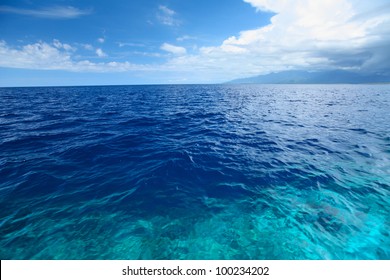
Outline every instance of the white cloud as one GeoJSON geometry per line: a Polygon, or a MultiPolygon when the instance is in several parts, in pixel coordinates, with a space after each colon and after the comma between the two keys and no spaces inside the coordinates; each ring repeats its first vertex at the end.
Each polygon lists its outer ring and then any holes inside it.
{"type": "Polygon", "coordinates": [[[161,4],[158,8],[157,17],[158,21],[162,24],[170,26],[176,26],[180,24],[180,21],[175,18],[176,12],[166,6],[162,5],[161,4]]]}
{"type": "Polygon", "coordinates": [[[177,55],[182,55],[186,54],[186,49],[183,47],[172,45],[173,44],[163,43],[165,44],[161,45],[160,49],[171,53],[177,55]]]}
{"type": "Polygon", "coordinates": [[[86,50],[93,51],[94,49],[92,45],[90,44],[81,44],[82,47],[86,50]]]}
{"type": "Polygon", "coordinates": [[[9,6],[0,6],[0,13],[10,13],[30,16],[43,18],[60,19],[67,19],[76,18],[81,16],[90,14],[92,10],[83,10],[70,6],[57,6],[47,7],[39,9],[25,9],[17,8],[9,6]]]}
{"type": "Polygon", "coordinates": [[[97,48],[96,51],[96,55],[97,53],[98,57],[105,57],[108,55],[105,53],[104,52],[101,48],[97,48]]]}
{"type": "Polygon", "coordinates": [[[192,40],[196,40],[198,38],[196,37],[191,36],[187,35],[182,36],[175,39],[178,41],[192,40]]]}
{"type": "Polygon", "coordinates": [[[102,38],[98,38],[97,41],[100,43],[104,43],[105,42],[105,38],[101,37],[102,38]]]}
{"type": "Polygon", "coordinates": [[[152,52],[146,52],[138,51],[134,51],[132,52],[131,53],[131,54],[140,56],[151,57],[163,57],[164,55],[160,53],[152,52]]]}
{"type": "Polygon", "coordinates": [[[63,43],[57,41],[50,44],[43,42],[38,42],[34,44],[28,44],[18,48],[11,47],[4,41],[0,41],[0,67],[45,70],[62,70],[78,72],[114,72],[137,71],[146,71],[150,69],[148,65],[134,64],[126,61],[124,62],[117,62],[97,63],[86,60],[77,60],[72,57],[72,54],[66,51],[62,48],[57,48],[63,43]]]}
{"type": "Polygon", "coordinates": [[[132,47],[145,47],[145,44],[135,43],[131,43],[119,42],[117,43],[119,47],[127,47],[125,46],[132,47]]]}
{"type": "Polygon", "coordinates": [[[70,56],[68,53],[63,51],[58,48],[58,44],[56,41],[53,46],[43,42],[39,42],[34,44],[29,44],[22,47],[18,49],[9,47],[4,41],[1,41],[0,46],[0,65],[3,67],[19,68],[36,69],[56,69],[61,65],[62,68],[69,67],[71,63],[70,56]]]}
{"type": "Polygon", "coordinates": [[[63,43],[62,44],[59,40],[55,39],[53,41],[53,45],[58,49],[64,49],[66,51],[71,52],[76,51],[76,48],[71,46],[71,45],[63,43]]]}
{"type": "Polygon", "coordinates": [[[354,0],[331,0],[323,1],[301,0],[292,1],[284,0],[243,0],[259,10],[275,12],[268,25],[257,29],[243,31],[237,36],[232,36],[223,41],[220,46],[201,47],[197,55],[189,55],[171,59],[167,65],[171,69],[175,69],[179,72],[188,73],[192,68],[193,77],[198,76],[200,80],[204,78],[213,81],[222,81],[231,79],[292,69],[308,69],[312,70],[327,69],[350,69],[368,71],[385,70],[390,71],[390,66],[383,61],[390,61],[390,36],[390,14],[382,11],[390,9],[384,0],[365,2],[354,0]]]}

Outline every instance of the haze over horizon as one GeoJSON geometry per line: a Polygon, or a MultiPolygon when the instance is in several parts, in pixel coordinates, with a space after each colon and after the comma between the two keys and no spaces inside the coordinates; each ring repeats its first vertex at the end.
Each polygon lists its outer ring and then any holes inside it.
{"type": "Polygon", "coordinates": [[[64,85],[138,84],[218,83],[236,79],[290,70],[344,70],[361,73],[390,75],[390,21],[390,3],[384,0],[364,1],[360,0],[298,1],[270,0],[187,1],[173,0],[99,1],[41,1],[37,3],[21,0],[14,1],[4,0],[0,6],[0,86],[64,85]]]}

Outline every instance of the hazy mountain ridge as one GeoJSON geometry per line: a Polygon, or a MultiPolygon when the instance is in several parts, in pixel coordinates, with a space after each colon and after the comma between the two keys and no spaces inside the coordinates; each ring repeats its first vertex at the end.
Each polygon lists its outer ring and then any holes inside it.
{"type": "Polygon", "coordinates": [[[323,71],[318,71],[314,72],[298,70],[292,70],[280,72],[233,80],[228,82],[230,84],[253,84],[257,83],[262,84],[339,84],[343,83],[352,84],[375,83],[390,83],[390,75],[359,73],[341,70],[323,71]]]}

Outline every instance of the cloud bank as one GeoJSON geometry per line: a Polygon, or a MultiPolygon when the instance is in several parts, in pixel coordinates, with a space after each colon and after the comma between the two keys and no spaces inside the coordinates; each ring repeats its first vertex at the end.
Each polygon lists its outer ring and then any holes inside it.
{"type": "MultiPolygon", "coordinates": [[[[77,60],[73,58],[75,49],[69,45],[61,43],[59,40],[54,40],[52,44],[41,42],[33,44],[28,44],[20,48],[15,48],[8,46],[6,42],[0,40],[0,67],[11,68],[50,70],[64,70],[76,72],[115,72],[138,71],[149,70],[148,66],[139,64],[137,65],[127,62],[115,62],[115,61],[96,63],[89,60],[77,60]]],[[[104,57],[107,55],[99,48],[95,51],[98,57],[104,57]]]]}
{"type": "MultiPolygon", "coordinates": [[[[292,69],[322,70],[327,69],[340,69],[373,72],[390,71],[389,65],[385,62],[390,59],[390,27],[390,13],[382,12],[389,9],[389,5],[384,1],[362,1],[332,0],[322,1],[300,0],[295,1],[279,0],[243,0],[258,10],[275,12],[269,25],[256,29],[243,31],[237,36],[233,36],[224,40],[220,46],[204,47],[200,49],[200,54],[195,58],[188,58],[192,66],[202,68],[205,64],[215,69],[218,64],[220,72],[213,76],[217,79],[243,77],[292,69]]],[[[188,63],[184,61],[171,61],[179,65],[184,65],[188,63]]]]}

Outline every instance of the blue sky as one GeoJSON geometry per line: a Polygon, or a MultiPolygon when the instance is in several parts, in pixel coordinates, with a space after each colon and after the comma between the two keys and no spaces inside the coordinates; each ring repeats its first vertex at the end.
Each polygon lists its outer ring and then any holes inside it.
{"type": "Polygon", "coordinates": [[[306,70],[335,69],[377,73],[389,73],[390,46],[390,4],[385,0],[330,0],[324,1],[302,0],[291,1],[279,0],[190,0],[74,1],[56,1],[2,0],[0,6],[0,86],[58,85],[130,84],[191,83],[217,83],[239,78],[293,69],[306,70]]]}

